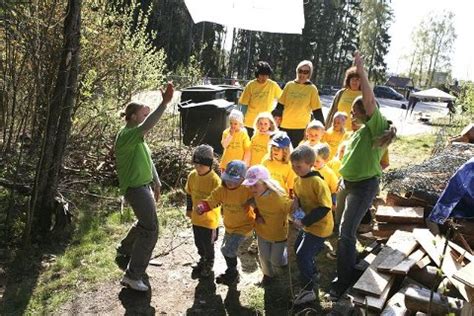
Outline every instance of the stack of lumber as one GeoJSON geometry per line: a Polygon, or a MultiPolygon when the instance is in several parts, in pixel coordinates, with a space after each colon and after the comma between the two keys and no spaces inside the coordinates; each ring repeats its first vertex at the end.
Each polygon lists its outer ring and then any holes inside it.
{"type": "Polygon", "coordinates": [[[393,235],[396,230],[399,230],[411,232],[416,228],[421,228],[425,227],[424,214],[424,207],[400,206],[396,206],[382,205],[377,208],[375,215],[375,221],[372,232],[373,236],[381,239],[388,238],[393,235]]]}
{"type": "Polygon", "coordinates": [[[451,312],[457,315],[471,315],[474,298],[474,255],[459,245],[440,236],[435,236],[426,228],[413,228],[412,232],[397,230],[391,235],[386,244],[382,246],[377,254],[369,253],[363,261],[366,263],[367,267],[360,277],[349,291],[355,305],[360,307],[362,311],[367,311],[371,314],[378,315],[413,315],[417,312],[428,313],[432,315],[443,315],[451,312]],[[447,296],[443,291],[446,286],[451,289],[447,296]],[[430,304],[431,289],[435,290],[430,304]],[[439,284],[443,278],[447,281],[439,284]],[[443,260],[443,252],[446,248],[445,255],[443,260]]]}

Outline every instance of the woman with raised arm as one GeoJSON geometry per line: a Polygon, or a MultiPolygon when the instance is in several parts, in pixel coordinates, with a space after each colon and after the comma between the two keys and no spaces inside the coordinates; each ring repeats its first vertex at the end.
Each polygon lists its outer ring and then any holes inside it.
{"type": "Polygon", "coordinates": [[[343,179],[343,188],[338,194],[338,200],[342,199],[345,203],[339,230],[337,254],[337,278],[334,282],[330,293],[333,298],[339,298],[353,283],[357,274],[354,269],[356,262],[356,231],[367,210],[370,206],[378,190],[380,177],[382,173],[380,162],[385,146],[394,138],[395,133],[386,140],[389,124],[376,105],[376,100],[364,69],[363,60],[359,52],[356,52],[354,58],[356,69],[360,79],[362,95],[354,99],[351,109],[351,119],[362,127],[353,133],[348,140],[340,171],[343,179]],[[380,138],[384,139],[384,146],[380,146],[380,138]]]}

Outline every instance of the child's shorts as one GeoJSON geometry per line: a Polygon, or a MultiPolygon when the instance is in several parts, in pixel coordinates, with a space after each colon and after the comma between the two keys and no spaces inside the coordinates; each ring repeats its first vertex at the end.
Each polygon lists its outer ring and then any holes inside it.
{"type": "Polygon", "coordinates": [[[230,234],[226,232],[223,238],[221,249],[222,254],[226,257],[233,258],[237,256],[238,248],[247,237],[243,235],[237,234],[230,234]]]}

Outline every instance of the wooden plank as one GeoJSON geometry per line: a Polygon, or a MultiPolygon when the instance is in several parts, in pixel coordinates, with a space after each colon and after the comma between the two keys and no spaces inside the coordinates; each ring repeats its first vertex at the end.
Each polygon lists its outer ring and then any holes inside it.
{"type": "Polygon", "coordinates": [[[406,232],[398,231],[401,232],[393,236],[397,236],[397,243],[390,246],[394,251],[383,261],[377,266],[377,271],[382,272],[389,272],[396,266],[400,263],[415,249],[417,245],[417,241],[411,233],[406,232]]]}
{"type": "Polygon", "coordinates": [[[412,285],[411,282],[405,282],[407,280],[406,278],[404,282],[403,281],[404,286],[388,300],[386,306],[382,312],[381,312],[380,316],[404,316],[406,315],[408,311],[405,305],[405,293],[409,286],[411,285],[416,287],[416,285],[412,285]]]}
{"type": "Polygon", "coordinates": [[[383,291],[380,297],[376,297],[369,295],[368,295],[364,297],[364,295],[357,296],[357,293],[354,300],[355,304],[359,306],[363,307],[367,306],[369,309],[378,311],[379,312],[382,310],[388,297],[388,295],[393,284],[395,278],[391,278],[385,289],[383,291]]]}
{"type": "Polygon", "coordinates": [[[426,255],[425,251],[423,249],[419,249],[414,252],[407,258],[405,259],[389,271],[392,273],[397,274],[406,275],[415,264],[426,255]]]}
{"type": "MultiPolygon", "coordinates": [[[[430,290],[425,288],[421,288],[409,287],[405,294],[405,304],[408,309],[412,311],[421,311],[427,313],[429,308],[430,302],[430,290]]],[[[431,315],[445,315],[451,312],[459,315],[463,306],[465,302],[461,300],[450,297],[447,297],[435,292],[433,298],[431,308],[431,315]]]]}
{"type": "Polygon", "coordinates": [[[448,241],[449,246],[457,252],[462,255],[468,260],[471,262],[474,261],[474,255],[470,254],[468,251],[457,244],[451,241],[448,241]]]}
{"type": "Polygon", "coordinates": [[[369,253],[366,257],[358,262],[355,267],[358,270],[363,271],[367,269],[374,260],[376,257],[376,255],[372,253],[369,253]]]}
{"type": "Polygon", "coordinates": [[[419,269],[422,269],[431,263],[431,258],[427,255],[425,255],[422,259],[417,262],[416,264],[419,269]]]}
{"type": "Polygon", "coordinates": [[[449,253],[451,250],[449,244],[446,250],[447,255],[444,257],[443,264],[440,268],[440,258],[441,258],[444,246],[444,238],[440,236],[435,238],[428,229],[415,229],[413,233],[416,239],[435,263],[442,271],[450,281],[458,290],[463,297],[465,299],[470,302],[474,302],[474,289],[468,287],[464,284],[452,277],[456,272],[462,268],[461,265],[454,260],[449,253]]]}
{"type": "Polygon", "coordinates": [[[389,256],[395,251],[407,251],[408,247],[406,241],[408,240],[412,240],[411,233],[400,231],[396,231],[390,238],[384,248],[380,252],[368,268],[364,272],[357,282],[353,286],[354,289],[362,293],[377,296],[381,295],[393,277],[392,275],[378,272],[377,267],[389,256]]]}
{"type": "Polygon", "coordinates": [[[379,206],[376,211],[375,216],[376,220],[380,222],[384,222],[404,224],[424,224],[424,209],[421,207],[412,207],[390,206],[379,206]]]}
{"type": "Polygon", "coordinates": [[[472,288],[474,288],[474,262],[471,262],[466,266],[462,268],[453,275],[453,278],[471,287],[472,288]]]}
{"type": "Polygon", "coordinates": [[[388,192],[386,198],[386,205],[393,206],[397,206],[418,207],[423,207],[427,206],[428,203],[425,201],[414,197],[406,198],[392,192],[388,192]]]}

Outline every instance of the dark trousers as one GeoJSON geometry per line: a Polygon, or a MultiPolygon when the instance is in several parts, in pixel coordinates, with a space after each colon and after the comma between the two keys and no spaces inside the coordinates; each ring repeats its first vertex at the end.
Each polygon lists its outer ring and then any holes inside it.
{"type": "Polygon", "coordinates": [[[193,225],[194,240],[200,257],[200,260],[209,262],[213,263],[215,257],[214,244],[217,239],[218,235],[218,228],[214,229],[211,229],[199,226],[193,225]]]}
{"type": "Polygon", "coordinates": [[[296,148],[299,144],[304,138],[305,133],[305,129],[292,129],[280,128],[280,130],[285,131],[288,135],[291,141],[293,148],[296,148]]]}
{"type": "Polygon", "coordinates": [[[317,267],[316,263],[315,258],[324,248],[324,241],[325,239],[307,232],[300,231],[295,242],[295,247],[296,259],[299,270],[303,288],[306,290],[313,290],[313,284],[315,280],[317,273],[317,267]]]}

